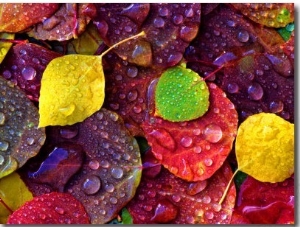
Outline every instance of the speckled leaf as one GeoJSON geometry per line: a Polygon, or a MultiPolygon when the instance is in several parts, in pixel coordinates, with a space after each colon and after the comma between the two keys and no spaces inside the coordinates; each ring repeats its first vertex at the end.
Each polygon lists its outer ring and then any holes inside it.
{"type": "Polygon", "coordinates": [[[71,195],[67,193],[62,193],[52,192],[52,193],[41,195],[43,196],[35,197],[26,203],[12,214],[9,217],[7,224],[90,224],[89,218],[84,208],[80,202],[71,195]]]}
{"type": "Polygon", "coordinates": [[[198,74],[191,70],[186,68],[182,65],[167,69],[159,78],[155,90],[155,115],[163,118],[163,119],[175,122],[187,121],[195,119],[202,116],[207,112],[209,105],[209,91],[205,81],[198,74]]]}
{"type": "Polygon", "coordinates": [[[56,40],[61,41],[68,40],[72,38],[78,38],[79,35],[84,32],[86,26],[95,15],[96,14],[96,10],[93,3],[66,3],[61,5],[59,9],[55,14],[36,25],[32,30],[28,32],[28,35],[37,39],[46,40],[56,40]]]}
{"type": "Polygon", "coordinates": [[[33,25],[44,20],[46,18],[52,15],[58,8],[60,4],[54,3],[44,3],[40,4],[34,3],[35,4],[29,3],[0,3],[0,32],[10,32],[12,33],[21,31],[28,28],[33,25]]]}
{"type": "Polygon", "coordinates": [[[269,27],[284,27],[288,24],[294,21],[294,4],[292,3],[236,3],[231,5],[235,6],[234,7],[241,11],[244,15],[248,17],[255,22],[256,22],[269,27]]]}
{"type": "Polygon", "coordinates": [[[6,176],[25,164],[28,159],[36,155],[39,151],[45,140],[45,133],[44,128],[38,128],[38,110],[22,91],[11,83],[0,76],[0,161],[0,178],[6,176]]]}
{"type": "MultiPolygon", "coordinates": [[[[66,142],[75,146],[81,146],[85,154],[84,161],[78,173],[74,174],[64,186],[60,185],[63,190],[72,194],[83,204],[90,217],[93,224],[103,224],[115,218],[121,210],[135,194],[136,189],[139,184],[141,175],[141,161],[139,149],[137,142],[130,134],[125,127],[124,123],[120,116],[113,112],[103,108],[94,114],[83,122],[71,126],[59,127],[48,127],[46,144],[50,144],[55,146],[66,142]]],[[[28,177],[28,173],[33,173],[32,169],[29,165],[27,170],[22,169],[27,172],[23,177],[25,182],[34,195],[43,193],[48,190],[54,190],[54,187],[58,188],[58,185],[52,180],[50,189],[40,177],[40,182],[28,177]]],[[[52,174],[50,170],[48,174],[52,174]]],[[[33,159],[32,163],[36,162],[33,159]]],[[[35,166],[34,170],[38,169],[35,166]]],[[[66,172],[67,167],[64,167],[66,172]]]]}
{"type": "MultiPolygon", "coordinates": [[[[133,218],[133,223],[136,224],[215,224],[229,224],[231,218],[232,210],[235,204],[236,191],[233,184],[230,189],[230,194],[225,203],[219,206],[218,202],[226,183],[232,175],[232,171],[227,163],[223,163],[225,164],[209,179],[202,181],[198,181],[190,183],[176,177],[164,168],[154,177],[148,177],[143,175],[141,183],[134,198],[127,206],[128,209],[133,218]]],[[[152,172],[151,169],[155,168],[156,164],[152,168],[150,164],[145,168],[152,172]]]]}
{"type": "Polygon", "coordinates": [[[199,118],[191,121],[183,122],[170,122],[154,116],[150,115],[142,125],[143,130],[155,156],[169,171],[181,178],[190,181],[204,180],[212,176],[222,165],[231,150],[237,129],[238,117],[234,106],[226,96],[224,92],[213,83],[209,83],[210,101],[210,106],[206,114],[199,118]]]}
{"type": "Polygon", "coordinates": [[[235,151],[238,164],[238,169],[244,172],[258,180],[264,182],[269,182],[273,183],[277,182],[281,182],[290,177],[294,172],[294,124],[291,123],[274,114],[268,113],[259,113],[248,117],[244,122],[242,122],[238,129],[235,146],[235,151]]]}
{"type": "MultiPolygon", "coordinates": [[[[249,224],[291,224],[295,223],[294,214],[294,177],[289,178],[284,181],[280,183],[266,183],[260,182],[249,176],[243,183],[241,186],[241,189],[238,196],[237,206],[234,211],[239,213],[249,221],[249,224]]],[[[239,224],[234,220],[232,220],[231,224],[239,224]]]]}
{"type": "MultiPolygon", "coordinates": [[[[15,173],[12,173],[7,176],[0,179],[0,198],[11,210],[15,211],[27,201],[31,200],[33,198],[32,194],[28,189],[18,174],[14,172],[15,173]]],[[[0,223],[4,224],[5,222],[6,224],[7,219],[10,214],[9,210],[1,203],[0,204],[0,223]]]]}
{"type": "Polygon", "coordinates": [[[88,23],[86,30],[76,39],[74,39],[68,43],[68,54],[76,54],[91,55],[95,54],[98,48],[103,42],[99,35],[98,31],[95,26],[91,22],[89,25],[88,23]]]}
{"type": "Polygon", "coordinates": [[[3,41],[1,41],[1,39],[6,40],[10,40],[14,39],[15,35],[10,33],[0,33],[0,66],[2,62],[12,45],[12,43],[3,41]]]}
{"type": "Polygon", "coordinates": [[[144,132],[141,128],[141,124],[144,120],[146,116],[149,103],[147,102],[148,98],[148,90],[153,90],[153,86],[150,84],[153,79],[161,75],[161,71],[149,68],[140,67],[122,60],[116,54],[109,54],[103,58],[109,63],[110,70],[105,71],[106,86],[105,91],[106,96],[104,104],[106,108],[116,112],[121,115],[125,122],[126,126],[134,136],[144,136],[144,132]]]}
{"type": "Polygon", "coordinates": [[[0,66],[0,74],[6,79],[11,81],[23,90],[26,94],[28,98],[34,101],[38,101],[40,92],[40,86],[42,75],[48,63],[53,59],[62,55],[38,45],[30,43],[21,43],[13,46],[0,66]]]}
{"type": "Polygon", "coordinates": [[[200,4],[174,4],[170,3],[166,4],[138,4],[106,4],[97,6],[97,15],[94,21],[98,28],[99,32],[105,43],[109,46],[142,30],[146,32],[146,38],[133,42],[116,50],[120,57],[132,63],[145,67],[150,66],[156,69],[161,68],[165,68],[176,65],[182,58],[184,50],[197,34],[200,22],[201,7],[200,4]]]}

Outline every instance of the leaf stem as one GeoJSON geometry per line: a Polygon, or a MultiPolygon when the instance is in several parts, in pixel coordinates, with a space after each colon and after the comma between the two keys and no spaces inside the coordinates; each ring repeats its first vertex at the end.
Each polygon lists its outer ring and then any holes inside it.
{"type": "Polygon", "coordinates": [[[121,44],[126,42],[130,40],[138,37],[146,35],[145,34],[145,32],[143,31],[139,33],[138,34],[125,39],[115,44],[110,47],[100,55],[102,57],[103,56],[111,50],[121,44]]]}
{"type": "Polygon", "coordinates": [[[229,182],[226,187],[225,191],[224,191],[222,196],[219,202],[219,204],[222,204],[224,199],[225,199],[226,196],[230,187],[232,181],[237,173],[238,173],[239,169],[236,169],[229,182]]]}

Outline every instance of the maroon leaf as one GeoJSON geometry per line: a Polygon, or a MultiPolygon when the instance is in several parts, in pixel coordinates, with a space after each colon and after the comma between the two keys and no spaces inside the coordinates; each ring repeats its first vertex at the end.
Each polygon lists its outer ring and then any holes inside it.
{"type": "Polygon", "coordinates": [[[29,99],[36,101],[38,101],[39,97],[40,85],[42,75],[48,63],[53,59],[62,55],[57,53],[43,47],[30,43],[24,43],[15,45],[11,48],[4,60],[0,66],[0,74],[6,79],[11,81],[15,84],[19,86],[26,94],[29,99]]]}
{"type": "MultiPolygon", "coordinates": [[[[260,182],[249,176],[241,185],[238,197],[236,212],[248,219],[252,224],[290,224],[294,223],[294,177],[289,178],[283,182],[277,183],[266,183],[260,182]]],[[[234,219],[231,224],[235,224],[234,219]]]]}
{"type": "MultiPolygon", "coordinates": [[[[233,184],[231,187],[228,195],[225,201],[222,205],[218,204],[220,198],[229,180],[232,175],[232,171],[226,162],[223,167],[219,170],[210,178],[206,180],[190,183],[176,177],[163,167],[156,177],[143,175],[141,183],[134,198],[127,206],[128,210],[133,218],[133,224],[159,224],[163,223],[174,224],[229,224],[231,218],[232,210],[234,206],[236,193],[233,184]]],[[[157,165],[153,162],[154,166],[143,167],[147,170],[149,167],[149,173],[157,165]]],[[[148,150],[146,156],[151,155],[148,150]]],[[[150,163],[148,157],[148,164],[150,163]]]]}
{"type": "Polygon", "coordinates": [[[106,96],[104,106],[109,109],[116,112],[121,115],[125,122],[126,126],[134,136],[138,135],[143,136],[144,134],[140,126],[146,116],[148,106],[147,99],[148,99],[147,94],[148,88],[152,79],[156,77],[160,76],[161,71],[149,68],[145,68],[134,65],[120,59],[118,56],[109,54],[105,58],[106,62],[109,62],[110,66],[114,70],[105,72],[106,85],[105,90],[106,96]]]}
{"type": "Polygon", "coordinates": [[[67,193],[61,193],[53,192],[38,197],[34,197],[33,200],[27,202],[12,214],[8,218],[7,224],[90,224],[89,218],[82,204],[71,195],[67,193]]]}
{"type": "Polygon", "coordinates": [[[28,32],[29,36],[35,37],[36,39],[47,40],[56,40],[61,41],[68,40],[72,38],[77,38],[85,30],[86,26],[95,15],[96,11],[95,6],[91,3],[81,3],[77,4],[73,3],[66,3],[61,5],[58,11],[52,16],[43,21],[35,26],[32,30],[28,32]]]}
{"type": "Polygon", "coordinates": [[[10,3],[0,3],[0,10],[1,11],[0,18],[0,32],[9,32],[13,33],[22,31],[37,23],[42,21],[52,15],[58,8],[60,4],[54,3],[33,4],[31,3],[18,3],[14,4],[10,3]]]}
{"type": "MultiPolygon", "coordinates": [[[[43,171],[50,162],[49,158],[53,154],[54,150],[43,163],[38,168],[34,168],[35,174],[30,167],[26,171],[27,176],[23,176],[25,182],[34,195],[42,193],[48,190],[52,191],[58,189],[62,189],[71,194],[82,203],[89,215],[93,224],[103,224],[111,220],[117,216],[119,212],[133,197],[140,181],[141,173],[141,162],[139,148],[137,142],[126,129],[122,119],[115,113],[103,108],[81,123],[70,126],[48,127],[46,144],[60,147],[65,149],[64,153],[68,152],[68,158],[64,160],[61,154],[56,154],[55,157],[60,156],[53,163],[58,163],[58,167],[66,173],[62,180],[55,182],[55,176],[58,176],[59,172],[49,170],[43,171]],[[80,160],[80,146],[85,155],[82,166],[80,160]],[[33,174],[42,175],[37,179],[32,179],[33,174]],[[70,145],[62,147],[61,143],[67,143],[70,145]]],[[[49,165],[53,168],[54,164],[49,165]]]]}
{"type": "Polygon", "coordinates": [[[197,34],[200,21],[200,13],[201,11],[200,4],[106,4],[97,6],[98,14],[94,22],[97,26],[101,36],[106,44],[110,46],[143,30],[146,34],[145,39],[139,39],[139,41],[134,41],[122,46],[116,50],[119,56],[128,61],[135,64],[146,67],[151,66],[157,68],[165,68],[176,65],[182,59],[183,53],[189,43],[197,34]]]}
{"type": "Polygon", "coordinates": [[[210,82],[209,86],[210,96],[210,106],[205,115],[195,120],[183,122],[170,122],[154,116],[150,115],[142,125],[143,130],[155,156],[170,172],[183,179],[190,181],[204,180],[210,177],[222,166],[230,151],[236,134],[238,121],[236,111],[234,106],[226,96],[224,92],[214,84],[210,82]]]}

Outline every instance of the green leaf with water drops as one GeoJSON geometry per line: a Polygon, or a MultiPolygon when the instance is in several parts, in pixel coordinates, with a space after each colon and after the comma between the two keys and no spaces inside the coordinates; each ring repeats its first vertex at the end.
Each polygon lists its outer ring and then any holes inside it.
{"type": "Polygon", "coordinates": [[[209,91],[205,81],[195,72],[190,69],[186,69],[184,65],[174,67],[170,68],[163,73],[159,79],[156,87],[155,94],[155,105],[156,107],[155,114],[167,120],[174,122],[186,121],[195,119],[202,116],[207,112],[209,105],[209,91]]]}
{"type": "Polygon", "coordinates": [[[288,41],[290,39],[291,35],[291,34],[294,30],[294,23],[292,23],[288,24],[286,27],[282,28],[279,28],[277,31],[282,37],[285,41],[288,41]]]}
{"type": "Polygon", "coordinates": [[[36,155],[39,151],[45,140],[45,128],[38,128],[38,110],[31,101],[27,98],[26,94],[13,84],[13,83],[6,80],[0,75],[0,178],[1,178],[11,173],[26,163],[28,159],[36,155]]]}
{"type": "Polygon", "coordinates": [[[30,201],[33,197],[31,192],[28,189],[18,174],[14,172],[14,173],[11,174],[5,177],[0,179],[0,199],[1,199],[3,203],[0,203],[0,223],[6,223],[7,218],[10,214],[10,212],[8,208],[14,211],[16,210],[23,205],[26,201],[30,201]]]}
{"type": "Polygon", "coordinates": [[[53,59],[47,66],[42,76],[39,104],[39,110],[40,118],[39,127],[42,127],[50,125],[72,125],[78,122],[81,122],[101,108],[105,97],[105,79],[102,64],[102,58],[106,53],[117,45],[119,45],[133,38],[144,35],[144,31],[138,34],[122,41],[113,46],[98,56],[80,55],[72,54],[53,59]]]}
{"type": "MultiPolygon", "coordinates": [[[[1,41],[0,42],[0,65],[6,55],[8,51],[12,45],[12,43],[11,42],[1,41]]],[[[9,40],[14,39],[14,37],[15,35],[11,33],[0,33],[0,41],[1,39],[5,40],[9,40]]]]}

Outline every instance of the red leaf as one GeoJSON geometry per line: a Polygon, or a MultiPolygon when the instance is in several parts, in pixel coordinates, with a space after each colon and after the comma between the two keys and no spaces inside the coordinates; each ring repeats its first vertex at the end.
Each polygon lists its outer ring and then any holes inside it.
{"type": "Polygon", "coordinates": [[[222,166],[230,151],[236,134],[238,121],[236,111],[234,106],[226,96],[224,92],[214,84],[210,82],[209,86],[210,96],[210,106],[206,114],[196,120],[178,123],[174,122],[170,122],[158,117],[150,116],[142,125],[143,130],[155,156],[170,172],[183,179],[190,181],[204,180],[210,177],[222,166]]]}
{"type": "MultiPolygon", "coordinates": [[[[163,167],[157,176],[149,176],[143,175],[141,182],[134,198],[127,206],[128,210],[133,218],[133,224],[159,224],[163,223],[174,224],[229,224],[231,218],[232,210],[234,206],[236,193],[234,185],[232,185],[226,198],[225,202],[220,205],[218,203],[229,180],[232,175],[232,171],[226,162],[212,177],[204,181],[188,182],[176,177],[163,167]]],[[[149,165],[151,157],[151,150],[145,154],[149,165]]],[[[150,172],[157,166],[153,161],[154,166],[143,167],[150,172]]]]}
{"type": "MultiPolygon", "coordinates": [[[[237,205],[236,212],[248,219],[251,223],[256,224],[289,224],[294,223],[294,177],[289,178],[283,182],[277,183],[266,183],[260,182],[249,176],[248,176],[241,186],[239,192],[237,205]]],[[[235,221],[237,220],[233,220],[231,224],[236,224],[235,221]]]]}
{"type": "Polygon", "coordinates": [[[89,218],[82,204],[71,195],[67,193],[61,193],[54,192],[37,197],[34,197],[32,201],[27,202],[21,207],[12,214],[8,218],[7,224],[90,224],[89,218]]]}

